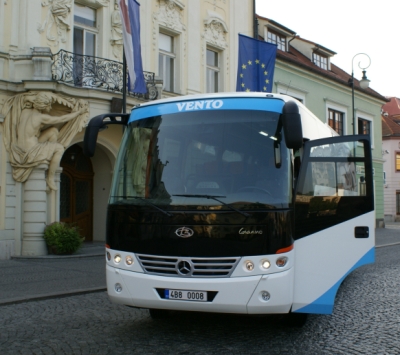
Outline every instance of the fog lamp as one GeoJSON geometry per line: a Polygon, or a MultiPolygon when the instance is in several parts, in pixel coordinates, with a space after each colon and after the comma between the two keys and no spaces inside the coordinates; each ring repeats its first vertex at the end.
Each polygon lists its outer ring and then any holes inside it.
{"type": "Polygon", "coordinates": [[[266,291],[262,291],[261,294],[261,298],[262,296],[263,301],[268,301],[270,298],[270,293],[266,291]]]}
{"type": "Polygon", "coordinates": [[[254,266],[253,262],[250,261],[246,261],[245,266],[248,271],[252,271],[254,268],[254,266]]]}
{"type": "Polygon", "coordinates": [[[268,269],[270,266],[271,265],[269,260],[262,260],[261,264],[264,269],[268,269]]]}
{"type": "Polygon", "coordinates": [[[122,292],[122,285],[120,283],[116,283],[114,289],[115,287],[115,291],[118,293],[122,292]]]}
{"type": "Polygon", "coordinates": [[[276,262],[277,267],[283,267],[287,264],[288,258],[286,257],[281,257],[277,259],[276,262]]]}
{"type": "Polygon", "coordinates": [[[118,264],[118,262],[119,264],[121,260],[121,256],[118,254],[117,253],[114,257],[114,262],[118,264]]]}
{"type": "Polygon", "coordinates": [[[128,255],[125,260],[127,265],[129,265],[129,266],[133,264],[134,261],[132,257],[128,255]]]}

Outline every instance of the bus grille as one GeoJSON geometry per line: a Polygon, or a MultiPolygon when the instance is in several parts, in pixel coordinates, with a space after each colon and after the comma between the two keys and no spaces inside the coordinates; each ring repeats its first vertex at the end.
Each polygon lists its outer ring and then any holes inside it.
{"type": "Polygon", "coordinates": [[[149,274],[179,277],[205,277],[210,278],[229,277],[232,273],[240,259],[239,257],[213,258],[204,258],[172,257],[137,254],[136,255],[145,273],[149,274]]]}

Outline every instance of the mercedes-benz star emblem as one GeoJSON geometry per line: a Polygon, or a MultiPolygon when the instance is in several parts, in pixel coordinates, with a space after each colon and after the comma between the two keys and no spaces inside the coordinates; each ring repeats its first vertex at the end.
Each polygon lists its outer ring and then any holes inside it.
{"type": "Polygon", "coordinates": [[[192,229],[185,227],[180,227],[182,228],[178,228],[175,232],[175,234],[179,237],[183,238],[187,238],[193,236],[194,233],[192,229]]]}
{"type": "Polygon", "coordinates": [[[191,265],[188,261],[184,260],[183,260],[179,262],[177,266],[178,268],[179,273],[181,273],[183,275],[188,275],[191,271],[191,265]]]}

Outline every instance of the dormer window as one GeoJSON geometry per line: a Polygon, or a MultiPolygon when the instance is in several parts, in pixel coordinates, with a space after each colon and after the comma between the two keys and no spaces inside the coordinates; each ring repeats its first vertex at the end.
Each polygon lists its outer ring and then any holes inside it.
{"type": "Polygon", "coordinates": [[[278,49],[284,51],[286,51],[286,36],[283,35],[276,32],[274,32],[270,30],[268,30],[267,38],[267,42],[271,43],[276,44],[278,49]]]}
{"type": "Polygon", "coordinates": [[[323,69],[327,70],[328,68],[328,58],[317,53],[313,53],[313,60],[314,64],[323,69]]]}

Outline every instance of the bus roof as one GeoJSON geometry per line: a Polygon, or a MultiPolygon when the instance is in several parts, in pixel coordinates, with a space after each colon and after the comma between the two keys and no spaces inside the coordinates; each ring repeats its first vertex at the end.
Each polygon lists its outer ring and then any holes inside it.
{"type": "Polygon", "coordinates": [[[138,105],[132,109],[129,123],[136,120],[157,115],[197,110],[214,110],[222,108],[227,109],[256,109],[265,110],[265,103],[259,100],[263,98],[268,99],[268,111],[281,113],[285,102],[291,101],[295,101],[298,107],[302,122],[303,138],[311,140],[321,138],[330,137],[338,135],[333,129],[319,119],[306,107],[299,101],[290,96],[286,95],[270,93],[242,92],[230,92],[226,93],[219,93],[178,96],[171,98],[157,100],[138,105]],[[246,100],[246,106],[243,106],[243,101],[238,99],[246,100]]]}

